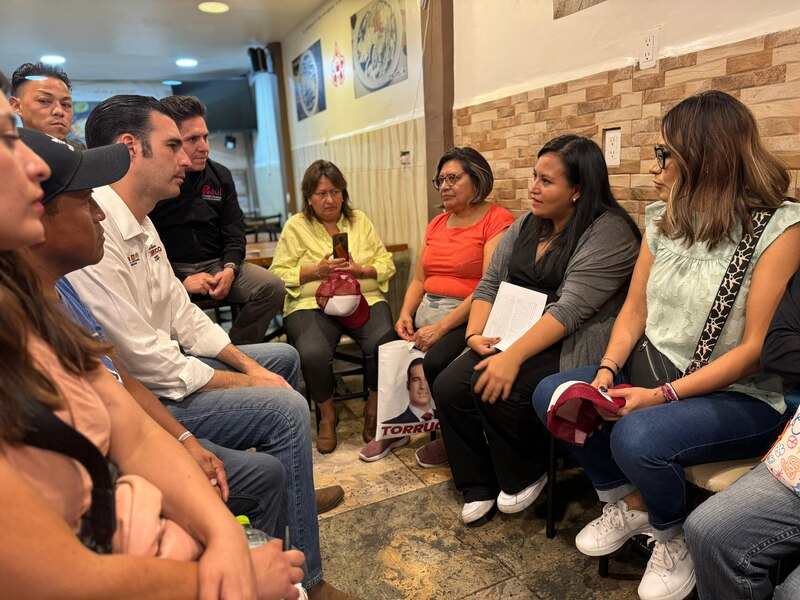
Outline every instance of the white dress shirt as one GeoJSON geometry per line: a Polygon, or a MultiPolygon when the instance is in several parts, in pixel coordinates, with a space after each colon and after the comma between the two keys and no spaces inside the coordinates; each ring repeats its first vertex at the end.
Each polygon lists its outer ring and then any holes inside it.
{"type": "Polygon", "coordinates": [[[100,263],[69,274],[67,278],[103,327],[108,339],[115,346],[121,365],[157,396],[173,400],[180,400],[204,386],[213,376],[214,370],[193,356],[214,357],[230,342],[228,335],[191,302],[185,288],[174,275],[158,233],[148,217],[140,224],[118,194],[108,186],[94,189],[94,197],[106,214],[106,218],[102,223],[105,233],[105,254],[100,263]]]}

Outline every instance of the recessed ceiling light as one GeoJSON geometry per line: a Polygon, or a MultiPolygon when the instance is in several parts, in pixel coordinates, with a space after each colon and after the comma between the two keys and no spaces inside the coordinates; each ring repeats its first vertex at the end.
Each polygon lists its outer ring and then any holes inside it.
{"type": "Polygon", "coordinates": [[[198,9],[202,12],[213,14],[220,14],[228,12],[230,10],[230,6],[223,2],[211,1],[206,2],[202,2],[198,4],[198,9]]]}
{"type": "Polygon", "coordinates": [[[175,80],[165,80],[161,82],[163,85],[174,86],[181,85],[182,83],[181,81],[175,80]]]}
{"type": "Polygon", "coordinates": [[[63,64],[65,61],[65,57],[58,55],[44,55],[40,57],[40,61],[46,64],[50,64],[55,65],[63,64]]]}
{"type": "Polygon", "coordinates": [[[196,67],[198,64],[198,60],[191,58],[180,58],[176,60],[176,65],[180,67],[187,68],[196,67]]]}

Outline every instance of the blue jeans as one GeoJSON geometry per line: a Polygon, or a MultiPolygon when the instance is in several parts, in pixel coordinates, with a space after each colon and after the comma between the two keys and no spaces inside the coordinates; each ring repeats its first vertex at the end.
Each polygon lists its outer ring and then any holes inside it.
{"type": "MultiPolygon", "coordinates": [[[[271,387],[252,387],[227,389],[193,393],[180,402],[162,401],[172,415],[199,438],[205,438],[221,446],[238,450],[246,450],[251,447],[274,457],[283,465],[286,480],[284,500],[294,545],[304,552],[306,557],[304,587],[311,587],[322,579],[318,521],[314,491],[311,435],[308,404],[301,394],[292,389],[271,387]]],[[[271,343],[242,346],[238,348],[269,370],[283,376],[296,390],[300,372],[298,353],[288,344],[271,343]]],[[[206,363],[218,370],[231,370],[228,366],[214,359],[202,359],[206,363]]]]}
{"type": "Polygon", "coordinates": [[[247,515],[253,528],[261,530],[274,537],[283,537],[286,520],[285,495],[285,469],[278,459],[265,453],[234,450],[220,446],[206,439],[199,439],[201,445],[220,459],[224,464],[229,486],[229,495],[227,506],[234,515],[247,515]]]}
{"type": "MultiPolygon", "coordinates": [[[[615,502],[637,489],[645,501],[654,535],[658,541],[664,542],[680,534],[688,512],[685,495],[684,467],[709,462],[747,458],[763,454],[782,431],[786,418],[764,402],[743,393],[721,391],[668,404],[661,404],[632,412],[613,424],[608,423],[591,435],[582,448],[571,444],[563,444],[581,463],[603,502],[615,502]]],[[[597,369],[596,365],[557,374],[543,379],[533,394],[534,408],[544,423],[551,397],[557,386],[568,380],[593,381],[597,369]]]]}
{"type": "Polygon", "coordinates": [[[800,568],[795,569],[785,581],[773,591],[767,570],[781,558],[800,552],[800,497],[780,483],[768,470],[764,464],[759,465],[725,490],[711,497],[691,514],[685,524],[687,541],[696,569],[698,594],[702,600],[720,598],[749,600],[770,598],[790,600],[800,598],[800,568]]]}

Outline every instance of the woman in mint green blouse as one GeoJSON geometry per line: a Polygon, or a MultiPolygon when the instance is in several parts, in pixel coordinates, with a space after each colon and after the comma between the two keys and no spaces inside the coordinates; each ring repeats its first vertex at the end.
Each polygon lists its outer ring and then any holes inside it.
{"type": "Polygon", "coordinates": [[[672,108],[662,119],[661,138],[650,169],[660,200],[646,208],[644,237],[625,304],[618,315],[602,363],[555,375],[542,381],[533,395],[534,406],[543,421],[555,387],[568,380],[582,380],[627,402],[616,416],[601,412],[606,424],[590,436],[583,447],[565,444],[583,466],[605,506],[602,515],[587,525],[575,538],[579,551],[591,556],[610,554],[635,534],[646,533],[655,538],[655,546],[639,588],[640,598],[678,600],[690,594],[695,582],[693,562],[686,545],[682,524],[688,515],[683,468],[695,464],[763,455],[785,424],[782,378],[760,371],[759,359],[767,328],[788,281],[800,263],[800,205],[783,197],[791,181],[785,167],[763,147],[752,113],[733,96],[713,90],[689,98],[672,108]],[[620,371],[642,335],[682,373],[688,368],[718,289],[740,239],[751,226],[751,212],[758,209],[775,209],[757,245],[741,288],[709,363],[690,375],[680,376],[658,388],[610,389],[626,380],[620,371]]]}

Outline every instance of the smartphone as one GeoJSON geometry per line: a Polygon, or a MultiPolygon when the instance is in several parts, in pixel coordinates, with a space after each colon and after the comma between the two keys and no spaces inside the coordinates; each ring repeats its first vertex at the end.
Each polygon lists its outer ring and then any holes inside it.
{"type": "Polygon", "coordinates": [[[333,258],[342,258],[346,260],[349,258],[348,235],[345,231],[341,233],[332,234],[333,248],[333,258]]]}

